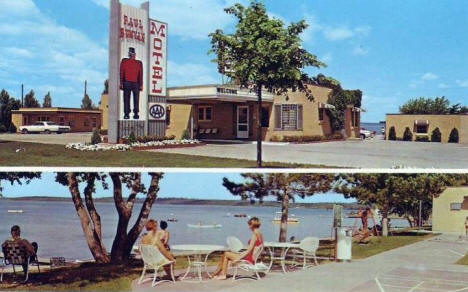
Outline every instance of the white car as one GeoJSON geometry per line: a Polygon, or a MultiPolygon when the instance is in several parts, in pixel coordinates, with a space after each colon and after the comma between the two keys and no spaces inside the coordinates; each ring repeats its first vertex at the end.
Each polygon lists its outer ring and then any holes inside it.
{"type": "Polygon", "coordinates": [[[364,128],[361,128],[360,131],[360,135],[361,139],[365,139],[374,137],[374,132],[368,130],[364,128]]]}
{"type": "Polygon", "coordinates": [[[23,134],[34,133],[42,133],[49,134],[54,132],[58,134],[65,132],[70,132],[70,127],[68,126],[62,126],[50,121],[38,121],[32,125],[22,126],[19,128],[21,133],[23,134]]]}

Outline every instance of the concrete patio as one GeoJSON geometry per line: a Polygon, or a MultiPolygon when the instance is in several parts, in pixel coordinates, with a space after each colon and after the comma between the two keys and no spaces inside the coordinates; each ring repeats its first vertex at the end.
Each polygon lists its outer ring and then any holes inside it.
{"type": "Polygon", "coordinates": [[[211,280],[200,283],[186,282],[164,283],[152,289],[150,282],[139,285],[134,280],[133,291],[201,291],[228,291],[232,292],[251,291],[261,292],[282,291],[351,291],[387,292],[403,291],[468,291],[468,267],[454,264],[459,259],[468,251],[468,241],[449,235],[442,235],[427,240],[379,254],[363,260],[356,260],[349,263],[330,263],[284,275],[279,273],[269,274],[260,281],[242,280],[234,282],[229,279],[224,281],[216,280],[211,280]]]}

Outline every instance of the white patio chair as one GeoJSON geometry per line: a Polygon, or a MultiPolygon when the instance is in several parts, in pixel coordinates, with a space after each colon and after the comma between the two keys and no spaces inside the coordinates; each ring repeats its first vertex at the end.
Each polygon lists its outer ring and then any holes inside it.
{"type": "Polygon", "coordinates": [[[226,240],[229,250],[233,252],[239,252],[244,249],[245,249],[242,242],[236,237],[232,236],[228,236],[226,240]]]}
{"type": "Polygon", "coordinates": [[[3,275],[5,266],[4,261],[4,259],[2,258],[0,258],[0,282],[3,282],[3,275]]]}
{"type": "Polygon", "coordinates": [[[245,279],[260,280],[261,278],[259,274],[261,272],[266,273],[269,269],[268,265],[267,267],[263,262],[258,262],[258,260],[263,251],[264,248],[262,244],[262,246],[255,247],[253,254],[254,263],[253,264],[248,261],[244,260],[241,260],[233,264],[234,272],[232,279],[235,281],[237,277],[239,268],[240,269],[249,272],[254,272],[256,277],[247,277],[237,278],[240,279],[245,279]]]}
{"type": "Polygon", "coordinates": [[[152,288],[159,284],[165,282],[175,282],[174,275],[174,262],[167,259],[159,250],[156,246],[152,245],[140,245],[139,249],[144,263],[142,274],[137,284],[141,284],[146,281],[143,280],[147,269],[154,269],[154,274],[152,282],[152,288]],[[157,278],[159,270],[170,264],[172,281],[170,280],[161,280],[157,281],[157,278]]]}
{"type": "Polygon", "coordinates": [[[310,267],[314,266],[306,263],[308,259],[313,259],[316,266],[317,265],[318,265],[316,254],[316,252],[319,246],[319,239],[315,237],[306,237],[300,242],[299,247],[302,250],[303,254],[302,253],[303,261],[303,269],[310,267]]]}

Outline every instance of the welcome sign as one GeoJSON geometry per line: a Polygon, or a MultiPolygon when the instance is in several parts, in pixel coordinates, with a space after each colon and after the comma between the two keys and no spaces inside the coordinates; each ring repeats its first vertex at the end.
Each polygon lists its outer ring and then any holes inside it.
{"type": "Polygon", "coordinates": [[[167,46],[168,24],[157,20],[150,19],[149,10],[149,2],[144,2],[140,8],[122,4],[117,0],[111,0],[111,13],[109,47],[109,141],[116,143],[119,139],[129,135],[133,132],[136,136],[150,135],[161,136],[165,135],[166,105],[167,85],[167,46]]]}

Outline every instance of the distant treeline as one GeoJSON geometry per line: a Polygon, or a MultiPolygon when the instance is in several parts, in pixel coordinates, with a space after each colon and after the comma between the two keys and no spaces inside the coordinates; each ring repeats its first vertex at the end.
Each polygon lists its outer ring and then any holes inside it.
{"type": "MultiPolygon", "coordinates": [[[[273,201],[265,201],[262,203],[257,203],[253,204],[249,201],[233,200],[211,200],[199,199],[177,198],[158,198],[155,204],[178,205],[201,205],[224,206],[250,206],[279,207],[282,203],[273,201]]],[[[35,196],[23,196],[25,197],[11,198],[3,197],[5,198],[0,198],[0,200],[25,201],[42,201],[71,202],[71,198],[61,197],[35,196]]],[[[334,203],[290,203],[291,208],[298,207],[320,209],[333,209],[334,203]]],[[[103,198],[96,198],[95,202],[115,203],[113,197],[105,197],[103,198]]],[[[349,209],[358,209],[362,206],[356,203],[339,203],[349,209]]],[[[145,199],[137,199],[137,203],[142,203],[145,199]]]]}

